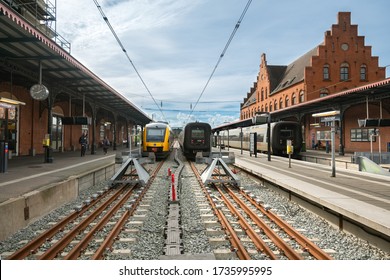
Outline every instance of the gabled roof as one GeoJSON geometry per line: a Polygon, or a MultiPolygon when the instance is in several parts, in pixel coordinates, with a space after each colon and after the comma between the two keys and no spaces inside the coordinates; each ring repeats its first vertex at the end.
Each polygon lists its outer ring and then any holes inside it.
{"type": "MultiPolygon", "coordinates": [[[[287,66],[281,65],[267,65],[268,76],[270,81],[270,96],[286,88],[298,83],[302,82],[304,79],[304,71],[306,67],[311,65],[311,58],[317,55],[318,46],[309,51],[287,66]]],[[[241,108],[243,108],[256,103],[256,90],[249,96],[244,101],[241,108]]]]}
{"type": "Polygon", "coordinates": [[[270,92],[272,93],[278,85],[284,74],[286,72],[287,66],[268,65],[267,64],[267,69],[269,77],[270,85],[270,92]]]}
{"type": "MultiPolygon", "coordinates": [[[[273,88],[271,83],[271,89],[270,96],[286,88],[298,83],[302,82],[304,79],[304,73],[305,67],[310,66],[312,57],[317,55],[318,46],[317,46],[311,50],[303,55],[286,67],[284,73],[280,73],[281,68],[279,70],[280,72],[275,74],[275,76],[278,74],[282,74],[275,88],[273,88]]],[[[274,78],[277,79],[277,77],[274,78]]]]}

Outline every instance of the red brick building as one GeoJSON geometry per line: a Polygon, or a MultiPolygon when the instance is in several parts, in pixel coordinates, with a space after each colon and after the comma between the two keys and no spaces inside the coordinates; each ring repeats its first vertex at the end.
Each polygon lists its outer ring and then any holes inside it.
{"type": "MultiPolygon", "coordinates": [[[[306,146],[310,148],[319,140],[327,142],[330,138],[330,127],[326,119],[317,119],[312,117],[312,112],[305,111],[302,105],[302,111],[295,110],[288,116],[289,108],[295,108],[304,103],[318,104],[336,94],[343,92],[385,79],[385,67],[378,67],[378,57],[372,56],[371,47],[365,45],[364,36],[358,36],[358,26],[351,23],[351,12],[339,12],[337,24],[333,24],[330,31],[326,31],[323,43],[317,46],[288,65],[268,65],[265,54],[261,54],[260,70],[256,81],[241,106],[241,112],[240,119],[252,118],[257,112],[270,112],[273,120],[279,119],[282,111],[284,119],[294,119],[301,122],[304,127],[306,146]]],[[[329,104],[329,110],[340,110],[341,114],[340,119],[335,123],[338,127],[339,136],[336,141],[336,146],[348,152],[361,151],[369,151],[370,147],[369,133],[373,130],[368,128],[359,128],[357,120],[368,117],[373,118],[390,118],[389,97],[378,102],[372,101],[358,104],[354,101],[349,104],[329,104]]],[[[390,137],[390,128],[384,126],[381,130],[381,145],[382,151],[386,151],[390,137]]]]}

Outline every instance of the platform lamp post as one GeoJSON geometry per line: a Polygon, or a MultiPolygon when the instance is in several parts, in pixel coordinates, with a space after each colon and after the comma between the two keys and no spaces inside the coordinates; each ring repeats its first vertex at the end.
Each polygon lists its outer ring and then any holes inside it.
{"type": "Polygon", "coordinates": [[[335,177],[336,176],[335,161],[335,121],[336,117],[340,115],[340,111],[328,111],[326,112],[312,114],[312,117],[327,117],[327,120],[332,122],[331,129],[331,160],[332,172],[331,177],[335,177]]]}
{"type": "Polygon", "coordinates": [[[255,125],[259,124],[263,124],[267,123],[267,149],[268,161],[271,161],[271,144],[270,139],[271,135],[270,131],[271,125],[271,117],[270,113],[265,111],[266,112],[256,112],[256,114],[254,118],[253,119],[253,124],[255,125]]]}

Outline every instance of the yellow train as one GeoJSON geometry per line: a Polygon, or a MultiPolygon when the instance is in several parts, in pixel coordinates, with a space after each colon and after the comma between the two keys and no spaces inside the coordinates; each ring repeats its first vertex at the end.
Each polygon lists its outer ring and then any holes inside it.
{"type": "Polygon", "coordinates": [[[146,125],[143,134],[143,148],[142,155],[147,157],[150,152],[155,153],[156,158],[164,158],[168,156],[172,148],[173,140],[173,134],[171,129],[168,123],[162,122],[154,122],[146,125]]]}

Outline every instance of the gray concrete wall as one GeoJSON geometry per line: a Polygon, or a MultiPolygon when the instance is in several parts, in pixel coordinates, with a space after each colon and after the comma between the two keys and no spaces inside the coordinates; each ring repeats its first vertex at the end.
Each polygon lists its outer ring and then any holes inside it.
{"type": "Polygon", "coordinates": [[[116,166],[113,163],[102,168],[96,169],[80,175],[71,177],[67,180],[46,186],[43,186],[38,189],[15,198],[10,199],[0,204],[0,242],[6,239],[11,235],[59,207],[76,199],[80,192],[103,181],[110,179],[114,175],[116,166]]]}

